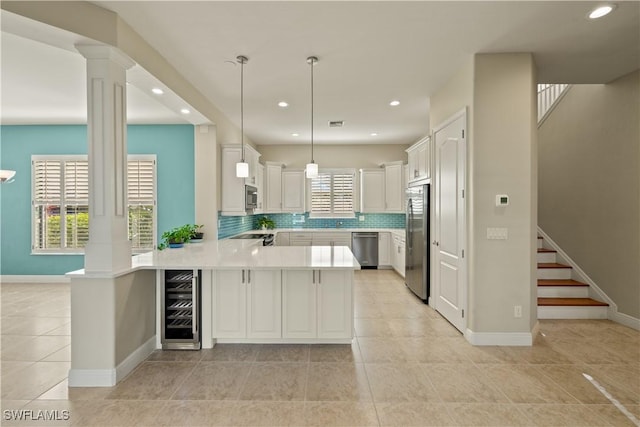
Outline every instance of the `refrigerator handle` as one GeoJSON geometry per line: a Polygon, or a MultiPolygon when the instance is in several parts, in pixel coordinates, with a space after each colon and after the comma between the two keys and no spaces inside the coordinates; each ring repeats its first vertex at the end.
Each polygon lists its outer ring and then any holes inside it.
{"type": "Polygon", "coordinates": [[[192,332],[194,335],[194,339],[196,338],[198,331],[198,326],[197,324],[198,320],[198,304],[199,302],[197,298],[198,292],[197,293],[198,285],[198,276],[195,270],[192,279],[192,332]]]}
{"type": "Polygon", "coordinates": [[[408,249],[412,249],[412,237],[411,222],[413,215],[413,210],[412,201],[410,197],[407,202],[406,228],[407,232],[406,240],[408,249]]]}

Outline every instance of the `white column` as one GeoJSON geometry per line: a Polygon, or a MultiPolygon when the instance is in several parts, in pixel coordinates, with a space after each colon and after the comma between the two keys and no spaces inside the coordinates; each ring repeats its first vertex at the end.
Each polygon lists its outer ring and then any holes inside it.
{"type": "Polygon", "coordinates": [[[77,49],[87,60],[88,138],[89,182],[89,241],[85,249],[85,271],[89,273],[104,273],[121,271],[131,267],[131,246],[128,240],[127,221],[126,177],[127,169],[126,110],[126,70],[134,65],[133,61],[117,49],[109,46],[77,45],[77,49]]]}
{"type": "Polygon", "coordinates": [[[217,181],[217,161],[216,126],[203,124],[194,127],[195,153],[195,223],[203,225],[204,236],[205,240],[217,240],[217,197],[216,190],[218,186],[217,181]]]}

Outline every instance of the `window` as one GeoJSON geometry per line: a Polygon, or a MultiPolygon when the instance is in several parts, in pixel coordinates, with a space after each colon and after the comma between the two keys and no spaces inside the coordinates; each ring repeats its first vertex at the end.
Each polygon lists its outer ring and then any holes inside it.
{"type": "Polygon", "coordinates": [[[318,177],[310,180],[310,192],[311,202],[310,217],[331,217],[342,218],[355,216],[354,207],[354,185],[355,171],[351,169],[337,169],[335,170],[324,170],[319,172],[318,177]]]}
{"type": "MultiPolygon", "coordinates": [[[[32,156],[32,176],[33,236],[32,249],[34,253],[83,253],[89,237],[88,162],[86,154],[78,156],[32,156]]],[[[128,229],[133,251],[140,252],[153,249],[155,245],[156,202],[155,197],[155,155],[131,155],[128,161],[127,195],[128,201],[128,229]]]]}

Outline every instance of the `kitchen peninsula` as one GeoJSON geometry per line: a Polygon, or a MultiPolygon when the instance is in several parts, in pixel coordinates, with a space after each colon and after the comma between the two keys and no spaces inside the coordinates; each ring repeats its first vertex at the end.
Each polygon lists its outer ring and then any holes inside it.
{"type": "Polygon", "coordinates": [[[109,278],[86,274],[81,270],[69,273],[72,289],[72,356],[69,380],[71,386],[106,386],[115,384],[157,348],[161,348],[162,284],[166,270],[194,270],[201,274],[201,330],[202,348],[211,348],[217,343],[351,343],[353,336],[353,273],[361,267],[347,246],[265,247],[260,239],[227,240],[187,244],[184,248],[150,252],[133,257],[131,269],[109,278]],[[110,288],[104,287],[109,283],[116,283],[110,288]]]}

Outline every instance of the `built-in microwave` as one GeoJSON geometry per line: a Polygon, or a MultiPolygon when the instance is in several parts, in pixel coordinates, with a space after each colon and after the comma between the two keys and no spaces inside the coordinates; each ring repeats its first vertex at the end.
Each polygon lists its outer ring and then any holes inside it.
{"type": "Polygon", "coordinates": [[[257,207],[257,188],[253,186],[247,185],[245,187],[245,209],[250,210],[256,209],[257,207]]]}

